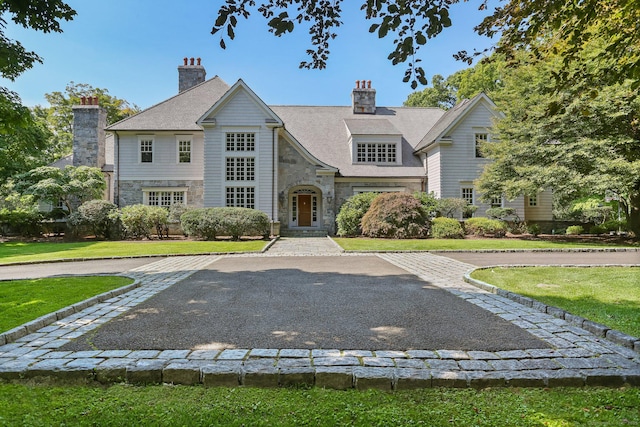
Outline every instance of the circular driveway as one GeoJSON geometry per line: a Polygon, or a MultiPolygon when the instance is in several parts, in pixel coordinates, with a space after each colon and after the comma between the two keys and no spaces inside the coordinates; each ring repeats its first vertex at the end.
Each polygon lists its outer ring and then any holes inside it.
{"type": "Polygon", "coordinates": [[[546,348],[546,344],[520,328],[375,256],[325,256],[321,257],[224,257],[186,279],[172,286],[89,334],[65,346],[61,350],[116,349],[183,349],[270,348],[391,350],[426,349],[450,349],[495,351],[528,348],[546,348]]]}

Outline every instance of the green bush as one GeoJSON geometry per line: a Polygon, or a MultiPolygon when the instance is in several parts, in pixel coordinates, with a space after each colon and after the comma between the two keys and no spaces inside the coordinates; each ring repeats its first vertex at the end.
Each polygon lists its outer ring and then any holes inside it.
{"type": "Polygon", "coordinates": [[[458,239],[464,237],[464,232],[462,227],[459,221],[455,219],[451,218],[441,217],[437,217],[432,220],[431,236],[434,238],[447,238],[458,239]]]}
{"type": "Polygon", "coordinates": [[[541,230],[539,224],[533,223],[534,224],[529,224],[527,227],[527,232],[532,235],[534,236],[538,236],[540,234],[541,230]]]}
{"type": "Polygon", "coordinates": [[[194,209],[183,214],[180,218],[183,231],[189,236],[200,238],[206,240],[212,240],[219,236],[229,236],[236,240],[243,236],[257,236],[268,237],[270,232],[270,222],[268,216],[263,212],[253,209],[234,207],[228,207],[224,208],[210,208],[194,209]]]}
{"type": "Polygon", "coordinates": [[[169,211],[168,219],[169,223],[181,223],[181,216],[185,213],[196,209],[195,207],[181,203],[177,203],[170,206],[169,211]]]}
{"type": "Polygon", "coordinates": [[[168,213],[166,209],[158,206],[150,206],[139,204],[126,206],[121,210],[120,218],[126,235],[133,238],[143,238],[141,237],[151,238],[151,234],[154,229],[160,239],[168,221],[168,213]]]}
{"type": "Polygon", "coordinates": [[[578,235],[583,234],[584,230],[584,228],[580,225],[575,225],[567,227],[566,232],[567,235],[578,235]]]}
{"type": "Polygon", "coordinates": [[[506,233],[506,225],[503,221],[481,217],[466,219],[464,226],[466,234],[479,236],[492,235],[495,237],[504,237],[506,233]]]}
{"type": "Polygon", "coordinates": [[[414,197],[419,200],[422,205],[428,213],[431,218],[435,218],[438,214],[439,198],[438,200],[433,192],[429,193],[423,192],[414,192],[414,197]]]}
{"type": "Polygon", "coordinates": [[[109,239],[116,234],[116,230],[118,222],[118,209],[116,205],[106,200],[92,200],[82,204],[77,211],[71,214],[68,221],[70,227],[77,228],[85,224],[97,238],[102,238],[109,239]]]}
{"type": "Polygon", "coordinates": [[[486,216],[492,219],[504,220],[511,215],[517,218],[516,212],[517,213],[515,208],[494,207],[486,210],[486,216]]]}
{"type": "Polygon", "coordinates": [[[413,195],[405,193],[386,193],[380,195],[373,200],[369,209],[362,219],[362,230],[363,234],[369,237],[404,238],[415,238],[426,237],[429,231],[430,225],[429,215],[418,199],[416,199],[413,195]]]}
{"type": "Polygon", "coordinates": [[[468,204],[467,200],[460,198],[444,198],[438,199],[437,208],[438,217],[439,216],[452,218],[457,216],[458,212],[465,213],[469,215],[473,214],[477,208],[477,207],[468,204]]]}
{"type": "Polygon", "coordinates": [[[593,225],[595,226],[591,226],[589,230],[589,234],[593,234],[598,235],[607,233],[607,228],[602,225],[593,225]]]}
{"type": "Polygon", "coordinates": [[[337,228],[337,234],[340,236],[357,236],[362,234],[361,224],[362,218],[369,209],[372,202],[379,194],[370,192],[366,192],[357,194],[351,197],[342,205],[336,218],[337,228]]]}
{"type": "Polygon", "coordinates": [[[35,210],[21,209],[10,210],[3,207],[0,211],[0,224],[3,234],[16,234],[25,237],[36,237],[41,235],[43,230],[42,226],[43,214],[35,210]]]}

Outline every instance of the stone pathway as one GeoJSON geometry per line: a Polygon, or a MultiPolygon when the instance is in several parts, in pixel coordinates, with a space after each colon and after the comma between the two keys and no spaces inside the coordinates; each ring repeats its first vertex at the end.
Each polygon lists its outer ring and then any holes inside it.
{"type": "MultiPolygon", "coordinates": [[[[550,344],[551,348],[493,352],[446,349],[395,351],[367,351],[331,349],[242,349],[206,350],[171,349],[163,350],[98,350],[75,352],[58,350],[67,342],[94,329],[218,259],[214,256],[172,257],[131,270],[124,275],[136,278],[140,285],[136,289],[86,308],[18,339],[0,346],[0,380],[48,378],[65,382],[103,382],[202,384],[209,386],[270,386],[305,384],[337,389],[358,388],[400,389],[443,386],[459,387],[532,386],[538,387],[595,385],[604,386],[640,385],[640,355],[631,349],[610,342],[566,321],[465,283],[461,276],[474,266],[428,253],[385,253],[379,257],[513,323],[550,344]]],[[[339,251],[329,239],[281,239],[265,256],[287,256],[307,253],[336,255],[339,251]]]]}
{"type": "Polygon", "coordinates": [[[269,249],[265,254],[272,256],[311,256],[336,255],[344,252],[344,250],[328,237],[314,237],[294,238],[280,237],[269,249]]]}

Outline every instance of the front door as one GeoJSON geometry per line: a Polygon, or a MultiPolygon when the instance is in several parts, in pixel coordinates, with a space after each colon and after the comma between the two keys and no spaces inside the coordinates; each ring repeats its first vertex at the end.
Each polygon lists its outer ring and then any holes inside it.
{"type": "Polygon", "coordinates": [[[300,194],[302,195],[298,195],[298,227],[308,227],[312,225],[312,215],[311,195],[304,195],[300,194]]]}

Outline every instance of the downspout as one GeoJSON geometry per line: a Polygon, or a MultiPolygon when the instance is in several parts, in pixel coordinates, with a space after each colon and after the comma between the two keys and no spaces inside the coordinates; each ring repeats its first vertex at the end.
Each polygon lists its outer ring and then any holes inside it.
{"type": "Polygon", "coordinates": [[[113,131],[115,139],[116,153],[117,153],[116,158],[115,173],[116,171],[116,185],[114,190],[115,192],[114,197],[116,206],[120,209],[120,157],[119,140],[119,136],[117,131],[113,131]]]}

